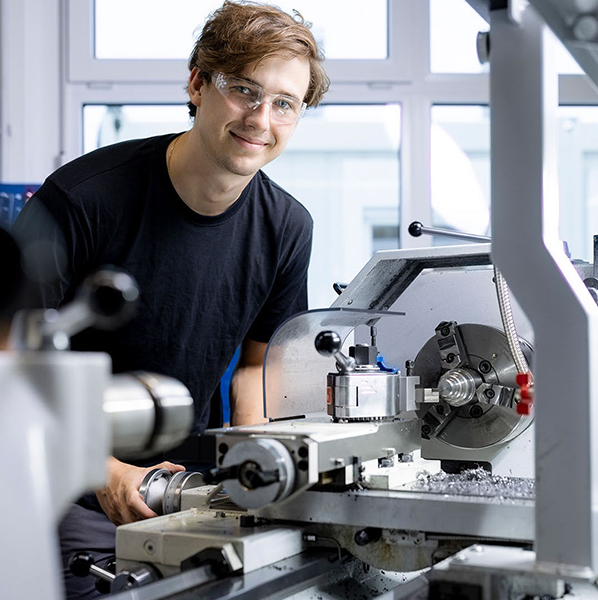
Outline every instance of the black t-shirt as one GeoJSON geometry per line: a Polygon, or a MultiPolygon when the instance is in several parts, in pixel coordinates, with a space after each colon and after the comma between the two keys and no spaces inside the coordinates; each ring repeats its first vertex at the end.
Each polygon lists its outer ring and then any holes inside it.
{"type": "Polygon", "coordinates": [[[114,372],[145,370],[176,377],[188,387],[195,401],[195,432],[201,433],[208,423],[211,397],[236,349],[245,337],[267,343],[276,328],[290,316],[307,308],[306,276],[311,248],[312,219],[306,209],[260,171],[252,179],[236,202],[224,213],[210,218],[193,212],[178,196],[168,176],[164,155],[175,134],[115,144],[80,157],[52,174],[23,210],[13,229],[25,252],[43,272],[59,272],[58,280],[40,287],[45,307],[56,307],[71,299],[79,283],[96,268],[108,264],[120,267],[137,279],[141,294],[139,310],[133,320],[113,333],[90,329],[73,337],[72,349],[106,351],[112,356],[114,372]]]}

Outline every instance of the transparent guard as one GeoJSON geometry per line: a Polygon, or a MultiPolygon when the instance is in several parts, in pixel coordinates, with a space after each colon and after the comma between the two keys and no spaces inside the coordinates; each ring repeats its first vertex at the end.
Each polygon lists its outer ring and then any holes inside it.
{"type": "MultiPolygon", "coordinates": [[[[404,317],[404,313],[396,312],[343,308],[329,308],[312,310],[297,314],[282,325],[274,334],[267,348],[264,373],[264,415],[272,420],[314,413],[326,412],[327,373],[337,371],[335,358],[319,355],[314,344],[316,336],[322,331],[335,331],[345,343],[349,335],[360,325],[376,326],[378,330],[389,327],[396,327],[396,320],[404,317]]],[[[360,339],[354,340],[370,343],[369,335],[366,328],[360,339]]],[[[344,346],[342,352],[347,354],[348,350],[344,346]]],[[[400,365],[388,365],[395,368],[400,365]]],[[[384,355],[384,348],[379,349],[384,355]]]]}

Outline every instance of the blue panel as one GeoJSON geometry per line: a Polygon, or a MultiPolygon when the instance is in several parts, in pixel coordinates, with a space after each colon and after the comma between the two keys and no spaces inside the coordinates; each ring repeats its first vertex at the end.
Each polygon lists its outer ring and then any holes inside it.
{"type": "Polygon", "coordinates": [[[229,396],[230,385],[233,373],[239,359],[240,353],[240,347],[238,347],[230,363],[221,380],[220,385],[223,413],[223,421],[224,425],[230,424],[230,394],[229,396]]]}
{"type": "Polygon", "coordinates": [[[35,192],[39,187],[39,185],[33,184],[0,184],[0,227],[7,229],[11,227],[26,202],[35,192]]]}

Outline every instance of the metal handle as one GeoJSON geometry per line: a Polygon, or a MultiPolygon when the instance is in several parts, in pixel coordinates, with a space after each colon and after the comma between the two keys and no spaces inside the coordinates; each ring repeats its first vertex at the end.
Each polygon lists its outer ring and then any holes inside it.
{"type": "Polygon", "coordinates": [[[315,345],[316,349],[321,355],[334,357],[342,373],[351,372],[355,370],[355,360],[351,357],[347,357],[340,351],[342,346],[342,341],[339,335],[333,331],[323,331],[318,334],[315,340],[315,345]]]}
{"type": "Polygon", "coordinates": [[[423,226],[421,222],[415,221],[409,225],[408,231],[411,236],[418,237],[423,234],[438,235],[474,242],[486,243],[491,241],[490,237],[453,231],[439,228],[435,228],[423,226]]]}
{"type": "Polygon", "coordinates": [[[127,274],[112,267],[105,267],[86,278],[73,301],[59,310],[50,309],[46,310],[22,311],[15,316],[11,332],[11,344],[15,350],[68,350],[70,345],[70,337],[91,326],[107,330],[116,329],[131,318],[135,313],[139,296],[139,291],[135,280],[127,274]]]}

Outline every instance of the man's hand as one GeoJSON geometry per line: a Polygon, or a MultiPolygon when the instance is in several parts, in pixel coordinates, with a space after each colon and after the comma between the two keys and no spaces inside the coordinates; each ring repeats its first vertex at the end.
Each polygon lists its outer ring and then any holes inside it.
{"type": "Polygon", "coordinates": [[[155,468],[168,469],[173,473],[186,470],[183,466],[166,461],[151,467],[143,468],[123,463],[110,456],[107,467],[108,471],[106,487],[96,491],[97,498],[104,512],[115,525],[119,525],[157,516],[144,502],[139,491],[142,481],[147,473],[155,468]]]}

